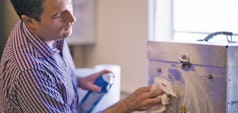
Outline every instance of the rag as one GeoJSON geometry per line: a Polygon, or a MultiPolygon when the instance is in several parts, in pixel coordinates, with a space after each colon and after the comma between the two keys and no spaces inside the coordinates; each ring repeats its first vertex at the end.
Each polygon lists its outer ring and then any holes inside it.
{"type": "Polygon", "coordinates": [[[166,109],[166,105],[169,104],[170,97],[173,96],[173,97],[177,97],[176,93],[173,91],[172,86],[170,82],[164,78],[155,77],[154,79],[154,83],[151,88],[151,92],[152,90],[161,89],[165,92],[163,95],[157,97],[157,98],[161,98],[161,103],[163,104],[156,105],[150,108],[147,112],[150,113],[163,113],[166,109]]]}

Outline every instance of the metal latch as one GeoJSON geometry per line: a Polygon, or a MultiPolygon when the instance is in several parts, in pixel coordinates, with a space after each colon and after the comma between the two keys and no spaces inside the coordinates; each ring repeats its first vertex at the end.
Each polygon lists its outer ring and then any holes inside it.
{"type": "Polygon", "coordinates": [[[191,65],[193,64],[190,63],[189,56],[184,54],[182,55],[178,58],[180,62],[180,64],[179,62],[180,67],[185,68],[191,68],[191,65]]]}
{"type": "Polygon", "coordinates": [[[180,106],[179,109],[179,113],[187,113],[186,107],[184,106],[180,106]]]}

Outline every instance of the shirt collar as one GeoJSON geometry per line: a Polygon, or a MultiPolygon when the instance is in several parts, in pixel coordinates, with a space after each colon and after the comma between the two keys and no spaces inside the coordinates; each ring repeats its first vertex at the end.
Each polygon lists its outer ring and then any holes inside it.
{"type": "MultiPolygon", "coordinates": [[[[42,38],[38,36],[34,33],[28,28],[27,27],[24,23],[25,22],[21,21],[22,27],[22,29],[27,38],[32,45],[33,46],[37,49],[35,50],[38,51],[42,56],[47,58],[48,57],[52,56],[52,54],[56,51],[53,51],[53,50],[42,38]]],[[[55,40],[56,48],[61,52],[62,52],[64,41],[64,39],[56,41],[55,40]]]]}

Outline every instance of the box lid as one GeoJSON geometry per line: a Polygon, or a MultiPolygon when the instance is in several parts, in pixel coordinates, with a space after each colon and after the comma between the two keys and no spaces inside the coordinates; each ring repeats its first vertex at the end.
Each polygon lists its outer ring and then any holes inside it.
{"type": "Polygon", "coordinates": [[[180,62],[182,56],[187,56],[191,64],[202,65],[214,66],[219,67],[227,67],[229,64],[234,65],[238,64],[233,62],[238,62],[238,45],[237,43],[233,44],[219,43],[197,42],[187,42],[157,41],[148,41],[148,47],[147,56],[149,60],[163,61],[176,62],[180,62]]]}

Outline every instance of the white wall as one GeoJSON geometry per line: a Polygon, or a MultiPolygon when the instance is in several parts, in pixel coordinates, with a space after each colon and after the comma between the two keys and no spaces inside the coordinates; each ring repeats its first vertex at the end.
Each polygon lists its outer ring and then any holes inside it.
{"type": "Polygon", "coordinates": [[[146,54],[148,34],[148,0],[97,0],[96,11],[96,45],[87,48],[87,66],[91,67],[98,64],[117,64],[121,65],[121,87],[122,91],[130,92],[137,88],[141,86],[147,85],[147,61],[146,54]]]}

